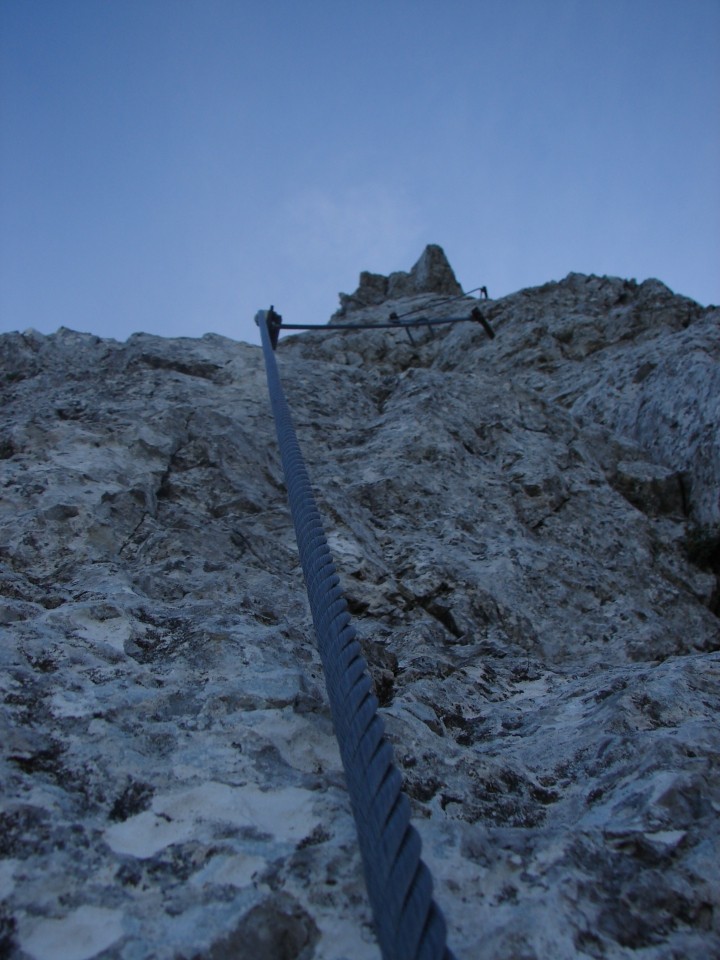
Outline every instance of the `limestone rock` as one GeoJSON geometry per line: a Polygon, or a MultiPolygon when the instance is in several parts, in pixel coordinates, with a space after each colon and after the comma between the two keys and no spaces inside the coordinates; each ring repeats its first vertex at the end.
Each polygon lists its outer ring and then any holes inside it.
{"type": "Polygon", "coordinates": [[[332,319],[337,320],[349,313],[385,303],[424,294],[435,294],[443,296],[457,296],[462,294],[462,289],[458,283],[442,248],[437,245],[427,245],[421,256],[409,272],[398,271],[386,276],[365,271],[361,272],[359,286],[353,294],[339,294],[341,305],[340,309],[332,319]]]}
{"type": "MultiPolygon", "coordinates": [[[[673,294],[661,283],[574,276],[481,306],[498,334],[491,342],[477,323],[414,331],[344,331],[338,326],[279,341],[281,372],[344,587],[373,677],[456,955],[462,960],[544,956],[705,960],[720,953],[720,864],[718,538],[714,512],[719,481],[717,387],[720,314],[673,294]]],[[[353,828],[289,518],[259,349],[212,335],[195,341],[136,335],[123,344],[62,329],[48,338],[31,332],[0,337],[2,403],[0,533],[0,778],[0,953],[12,960],[58,960],[57,944],[73,943],[73,956],[114,960],[284,956],[301,960],[378,960],[353,828]]],[[[414,293],[400,304],[423,305],[439,317],[470,313],[473,298],[437,305],[435,293],[414,293]]],[[[387,300],[356,314],[373,321],[387,316],[387,300]]]]}

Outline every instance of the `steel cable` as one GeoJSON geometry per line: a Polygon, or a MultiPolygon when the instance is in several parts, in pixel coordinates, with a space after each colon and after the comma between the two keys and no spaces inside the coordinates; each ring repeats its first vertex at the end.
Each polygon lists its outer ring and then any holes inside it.
{"type": "Polygon", "coordinates": [[[385,738],[384,724],[377,711],[378,703],[339,583],[279,375],[265,310],[255,316],[260,330],[271,403],[291,511],[334,724],[356,827],[368,894],[383,960],[456,960],[446,944],[446,919],[433,899],[431,874],[421,858],[421,840],[410,820],[410,805],[402,790],[402,778],[394,764],[392,748],[385,738]]]}

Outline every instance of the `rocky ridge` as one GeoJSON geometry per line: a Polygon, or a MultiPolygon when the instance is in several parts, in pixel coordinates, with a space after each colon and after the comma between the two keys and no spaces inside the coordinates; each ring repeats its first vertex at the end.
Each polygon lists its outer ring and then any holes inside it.
{"type": "MultiPolygon", "coordinates": [[[[478,324],[405,331],[344,331],[340,327],[280,340],[280,369],[336,559],[363,644],[456,953],[461,958],[703,958],[720,954],[719,878],[720,632],[717,577],[720,565],[720,312],[675,295],[663,285],[572,274],[563,280],[479,305],[498,333],[491,342],[478,324]]],[[[0,815],[0,953],[16,960],[298,958],[377,958],[350,816],[285,499],[259,348],[210,335],[196,341],[136,335],[123,344],[62,330],[47,338],[31,331],[0,337],[5,421],[1,435],[2,804],[0,815]]],[[[401,281],[352,314],[377,320],[412,309],[432,317],[463,315],[479,303],[401,281]]]]}
{"type": "Polygon", "coordinates": [[[416,263],[409,272],[397,271],[387,276],[364,271],[360,273],[358,289],[352,294],[339,293],[340,306],[329,322],[340,322],[347,316],[372,307],[427,294],[443,297],[456,297],[462,295],[463,291],[441,246],[431,244],[427,246],[416,263]]]}

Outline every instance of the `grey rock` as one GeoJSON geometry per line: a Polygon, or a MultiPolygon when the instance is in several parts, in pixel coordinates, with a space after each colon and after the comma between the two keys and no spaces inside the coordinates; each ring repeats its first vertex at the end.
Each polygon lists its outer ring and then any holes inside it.
{"type": "Polygon", "coordinates": [[[389,302],[393,303],[406,298],[429,294],[452,297],[462,295],[462,289],[459,284],[443,250],[440,246],[431,244],[427,246],[409,273],[401,271],[391,273],[388,277],[364,271],[360,274],[358,289],[352,294],[339,293],[341,307],[332,320],[337,321],[349,313],[389,302]]]}
{"type": "Polygon", "coordinates": [[[644,461],[619,461],[617,465],[613,485],[630,503],[652,516],[670,515],[679,516],[687,511],[686,481],[683,475],[660,465],[644,461]]]}
{"type": "Polygon", "coordinates": [[[449,296],[462,295],[462,290],[442,248],[437,245],[427,245],[421,256],[412,268],[409,274],[398,272],[391,274],[388,279],[388,295],[392,299],[426,293],[431,293],[449,296]]]}
{"type": "MultiPolygon", "coordinates": [[[[705,310],[657,283],[575,276],[480,306],[498,334],[491,342],[477,323],[405,331],[344,331],[336,326],[279,342],[281,371],[335,556],[458,958],[488,960],[539,956],[705,960],[719,954],[720,624],[718,617],[718,355],[720,311],[705,310]]],[[[212,335],[195,341],[135,335],[123,344],[62,330],[49,338],[30,332],[0,337],[3,409],[0,517],[0,695],[0,951],[13,960],[267,957],[377,959],[354,831],[290,523],[259,349],[212,335]]],[[[445,316],[470,314],[473,298],[439,305],[436,292],[414,293],[401,303],[445,316]]],[[[387,299],[356,315],[373,321],[387,317],[387,299]]]]}
{"type": "Polygon", "coordinates": [[[693,519],[699,527],[720,531],[720,362],[720,342],[717,335],[720,313],[717,307],[704,309],[687,298],[676,296],[656,279],[639,284],[620,279],[572,274],[565,280],[496,301],[487,313],[503,331],[486,355],[496,370],[502,370],[570,410],[582,426],[598,424],[643,449],[654,462],[685,474],[693,519]]]}
{"type": "Polygon", "coordinates": [[[239,957],[247,956],[257,960],[311,960],[319,932],[312,918],[294,899],[282,894],[277,894],[258,904],[249,911],[235,930],[212,945],[209,951],[198,954],[192,960],[235,960],[239,957]]]}

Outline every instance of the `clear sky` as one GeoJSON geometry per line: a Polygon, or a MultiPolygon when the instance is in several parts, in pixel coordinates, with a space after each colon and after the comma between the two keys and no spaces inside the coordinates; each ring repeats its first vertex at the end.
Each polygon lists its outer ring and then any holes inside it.
{"type": "Polygon", "coordinates": [[[64,326],[122,340],[135,330],[182,337],[214,332],[258,343],[253,314],[272,302],[288,322],[325,322],[337,307],[337,291],[353,292],[362,268],[384,273],[410,268],[428,242],[442,244],[465,290],[485,283],[494,297],[578,271],[644,279],[652,275],[706,305],[720,300],[720,0],[0,0],[0,331],[33,327],[47,333],[64,326]]]}

